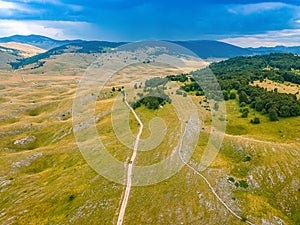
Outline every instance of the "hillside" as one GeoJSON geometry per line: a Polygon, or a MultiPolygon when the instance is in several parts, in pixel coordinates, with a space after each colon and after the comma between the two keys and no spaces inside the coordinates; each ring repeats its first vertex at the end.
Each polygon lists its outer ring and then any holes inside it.
{"type": "Polygon", "coordinates": [[[259,113],[266,115],[268,115],[271,121],[277,121],[279,117],[285,118],[287,117],[300,116],[300,101],[296,98],[299,93],[300,75],[299,71],[300,67],[300,57],[291,53],[273,53],[268,55],[248,57],[238,57],[217,63],[213,63],[210,67],[213,72],[217,77],[223,92],[225,99],[229,99],[230,93],[237,91],[239,98],[239,102],[241,106],[241,115],[246,118],[249,112],[249,108],[253,108],[259,113]],[[262,83],[267,80],[284,84],[287,91],[278,91],[278,87],[271,90],[263,88],[262,83]],[[290,86],[296,86],[293,92],[288,91],[290,86]]]}
{"type": "Polygon", "coordinates": [[[78,43],[64,45],[54,48],[48,51],[28,58],[22,59],[19,61],[10,63],[13,69],[17,69],[24,66],[31,64],[37,64],[41,65],[43,64],[42,60],[48,58],[52,56],[59,55],[66,53],[83,53],[87,54],[96,53],[102,53],[112,48],[113,48],[117,47],[125,43],[110,42],[98,41],[86,41],[78,43]]]}
{"type": "Polygon", "coordinates": [[[21,59],[19,55],[20,52],[18,50],[9,48],[3,47],[0,46],[0,69],[3,70],[10,70],[11,68],[10,63],[13,62],[17,61],[17,59],[21,59]]]}
{"type": "MultiPolygon", "coordinates": [[[[48,58],[53,55],[59,55],[65,53],[100,53],[110,49],[110,48],[114,48],[127,43],[123,42],[116,42],[94,41],[83,41],[78,43],[69,44],[57,47],[39,55],[24,59],[18,62],[11,64],[13,69],[17,69],[23,66],[35,63],[37,63],[41,60],[48,58]]],[[[251,53],[250,51],[231,45],[225,43],[214,41],[180,41],[172,43],[180,45],[192,51],[200,57],[205,59],[210,58],[227,58],[242,55],[250,55],[251,53]]]]}
{"type": "MultiPolygon", "coordinates": [[[[135,109],[145,126],[142,139],[152,138],[151,129],[157,129],[157,123],[151,123],[153,118],[161,118],[165,124],[165,138],[160,145],[149,151],[138,152],[137,165],[142,166],[157,163],[171,154],[172,150],[179,142],[176,131],[180,131],[180,121],[173,105],[178,104],[182,109],[189,98],[194,102],[203,122],[195,151],[188,165],[183,167],[178,174],[158,184],[133,188],[126,211],[124,224],[176,224],[202,224],[215,225],[217,220],[221,224],[243,225],[247,221],[257,225],[274,224],[298,225],[300,221],[299,209],[300,177],[300,130],[300,116],[280,117],[278,121],[270,121],[269,116],[261,113],[248,105],[249,110],[248,117],[242,117],[238,88],[235,83],[244,84],[243,80],[251,78],[256,70],[261,74],[264,68],[272,63],[272,73],[276,73],[279,66],[285,64],[284,68],[279,70],[292,72],[293,64],[298,65],[298,58],[288,54],[277,54],[268,56],[246,57],[239,57],[211,65],[223,86],[227,76],[228,85],[234,85],[226,88],[237,96],[226,101],[227,114],[218,110],[214,102],[208,103],[199,91],[197,86],[192,85],[192,75],[185,71],[167,68],[163,70],[154,64],[144,64],[125,68],[117,73],[104,90],[97,92],[94,113],[98,135],[111,155],[122,162],[126,162],[132,153],[131,149],[120,142],[115,133],[111,118],[119,119],[120,114],[114,115],[112,110],[116,102],[122,106],[122,98],[119,91],[123,85],[126,91],[135,90],[129,102],[151,93],[151,88],[165,92],[173,101],[165,102],[163,107],[152,109],[150,102],[144,102],[135,109]],[[226,132],[218,155],[210,167],[203,171],[195,172],[190,167],[197,167],[209,140],[213,127],[211,121],[214,117],[217,121],[226,120],[226,132]],[[218,195],[241,219],[237,218],[219,201],[201,176],[204,176],[218,195]],[[178,94],[178,85],[188,92],[188,97],[178,94]],[[260,124],[249,123],[255,117],[259,118],[260,124]],[[230,72],[230,66],[235,69],[230,72]]],[[[115,224],[124,186],[106,179],[93,170],[79,151],[73,130],[73,104],[78,85],[87,67],[98,58],[92,54],[67,53],[50,59],[43,67],[30,70],[18,70],[13,73],[4,71],[0,71],[0,155],[2,162],[0,166],[0,224],[99,224],[99,217],[104,225],[115,224]]],[[[138,124],[131,113],[126,119],[133,134],[138,132],[138,124]]],[[[122,124],[122,118],[113,122],[122,124]]],[[[159,130],[154,134],[160,134],[164,130],[159,130]]]]}
{"type": "Polygon", "coordinates": [[[205,59],[208,58],[232,58],[230,57],[249,55],[253,54],[251,51],[246,49],[229,44],[223,42],[207,40],[200,41],[202,40],[198,41],[173,41],[173,43],[180,45],[192,51],[200,57],[205,59]]]}
{"type": "Polygon", "coordinates": [[[27,44],[25,44],[14,42],[8,42],[6,43],[0,43],[0,46],[7,48],[14,49],[18,51],[19,51],[19,56],[26,58],[29,57],[39,54],[44,53],[46,50],[27,44]]]}
{"type": "Polygon", "coordinates": [[[256,54],[261,54],[278,53],[288,53],[288,52],[296,54],[300,54],[300,46],[293,46],[289,47],[283,46],[277,46],[273,47],[268,47],[250,48],[246,48],[250,51],[256,54]]]}
{"type": "Polygon", "coordinates": [[[22,35],[12,35],[14,36],[0,38],[0,42],[15,42],[27,44],[35,46],[39,48],[48,50],[64,45],[69,44],[82,42],[82,40],[57,40],[43,36],[37,35],[30,35],[26,36],[22,35]]]}

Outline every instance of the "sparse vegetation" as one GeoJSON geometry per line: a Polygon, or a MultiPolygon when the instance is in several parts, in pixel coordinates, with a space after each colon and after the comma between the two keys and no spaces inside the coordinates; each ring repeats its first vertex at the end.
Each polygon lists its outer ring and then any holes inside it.
{"type": "MultiPolygon", "coordinates": [[[[1,162],[0,171],[1,185],[0,200],[0,223],[37,224],[41,223],[62,224],[68,223],[81,224],[89,223],[98,224],[100,215],[102,224],[111,224],[119,204],[123,189],[123,185],[112,182],[97,174],[86,162],[78,150],[72,129],[72,121],[68,110],[72,107],[72,98],[81,75],[81,70],[71,72],[78,75],[71,78],[63,75],[71,69],[65,67],[61,72],[45,71],[46,65],[37,69],[44,72],[43,80],[37,75],[25,74],[30,78],[28,83],[19,81],[21,70],[14,73],[2,71],[1,78],[6,89],[0,90],[1,94],[0,147],[1,162]],[[35,135],[36,139],[32,145],[17,146],[12,142],[35,135]],[[10,84],[6,79],[11,77],[16,77],[10,84]],[[23,165],[18,168],[11,165],[23,165]]],[[[239,208],[238,213],[244,222],[247,218],[255,224],[260,222],[262,218],[280,217],[286,224],[298,224],[299,216],[297,198],[299,191],[299,152],[294,150],[299,148],[299,132],[300,117],[282,117],[282,111],[286,112],[288,108],[272,107],[267,109],[265,99],[253,98],[249,92],[256,92],[257,88],[251,89],[240,86],[244,81],[243,75],[240,79],[228,80],[229,88],[224,90],[223,96],[227,96],[226,106],[227,110],[226,115],[215,117],[227,121],[226,133],[219,153],[209,168],[201,172],[209,179],[219,195],[227,203],[239,208]],[[249,101],[239,105],[239,91],[240,87],[246,94],[249,101]],[[277,114],[277,122],[271,122],[269,117],[273,109],[277,114]],[[242,118],[240,108],[248,112],[248,118],[242,118]],[[249,123],[250,119],[254,121],[257,116],[260,122],[254,125],[249,123]],[[232,92],[236,94],[236,98],[231,97],[232,92]]],[[[194,223],[199,220],[199,212],[205,215],[200,222],[208,225],[214,215],[229,215],[225,208],[212,197],[212,193],[198,175],[183,167],[180,172],[166,181],[147,187],[135,187],[130,197],[130,203],[125,219],[142,225],[146,221],[155,224],[178,224],[186,217],[186,223],[194,223]],[[178,211],[178,216],[169,212],[176,212],[183,204],[188,211],[178,211]],[[138,218],[135,212],[146,208],[138,218]],[[201,201],[211,208],[202,207],[201,201]],[[163,203],[167,203],[169,207],[164,207],[163,203]]],[[[163,86],[169,86],[160,80],[157,87],[148,86],[144,93],[136,80],[136,103],[140,102],[142,106],[135,109],[145,125],[144,139],[152,135],[148,126],[153,117],[160,117],[166,122],[167,130],[166,139],[154,151],[138,152],[137,165],[141,166],[154,164],[170,155],[178,143],[173,130],[180,130],[180,122],[172,105],[167,102],[169,93],[175,93],[176,88],[164,90],[163,86]],[[164,104],[163,108],[156,110],[146,110],[148,104],[157,108],[164,104]],[[146,99],[144,104],[141,99],[146,99]]],[[[111,109],[118,91],[128,84],[118,80],[100,93],[95,106],[96,127],[100,137],[110,154],[121,162],[126,161],[132,150],[125,147],[115,137],[111,122],[111,109]]],[[[208,98],[202,98],[202,91],[189,91],[191,99],[196,102],[203,121],[201,133],[190,163],[199,162],[207,145],[212,127],[210,108],[215,110],[219,107],[208,98]]],[[[291,102],[297,102],[291,96],[273,97],[281,92],[268,94],[264,88],[260,93],[272,97],[273,106],[288,105],[290,113],[298,108],[291,108],[291,102]],[[279,101],[286,99],[288,103],[279,101]]],[[[168,77],[168,82],[178,83],[182,86],[194,82],[190,75],[172,76],[173,82],[168,77]]],[[[138,125],[131,115],[129,115],[130,127],[133,133],[137,133],[138,125]]],[[[242,223],[235,218],[229,216],[224,219],[224,224],[242,223]]],[[[184,88],[177,91],[183,96],[184,88]]],[[[225,77],[222,84],[226,86],[225,77]]]]}

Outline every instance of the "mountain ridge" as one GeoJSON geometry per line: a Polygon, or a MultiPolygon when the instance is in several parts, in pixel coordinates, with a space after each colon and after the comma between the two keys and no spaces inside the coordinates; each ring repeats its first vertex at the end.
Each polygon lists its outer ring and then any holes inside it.
{"type": "MultiPolygon", "coordinates": [[[[59,55],[65,53],[101,53],[105,52],[109,49],[114,48],[129,42],[90,41],[82,40],[56,40],[48,37],[37,35],[29,35],[25,36],[21,35],[14,35],[9,37],[0,38],[0,42],[17,42],[34,46],[48,50],[47,52],[30,57],[21,59],[15,62],[9,62],[13,69],[17,69],[25,65],[36,63],[53,55],[59,55]]],[[[239,56],[247,56],[260,55],[274,53],[285,53],[290,52],[296,54],[300,54],[300,46],[287,47],[285,46],[268,47],[250,48],[244,48],[220,41],[212,40],[190,40],[186,41],[168,41],[189,49],[201,58],[206,59],[222,59],[231,58],[239,56]]]]}

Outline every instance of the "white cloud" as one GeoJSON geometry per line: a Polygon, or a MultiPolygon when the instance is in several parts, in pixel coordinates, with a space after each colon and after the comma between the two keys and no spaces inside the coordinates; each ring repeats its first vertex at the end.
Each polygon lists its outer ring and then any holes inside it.
{"type": "Polygon", "coordinates": [[[23,4],[19,3],[11,2],[0,0],[0,14],[3,16],[11,16],[17,13],[24,13],[29,14],[34,13],[35,10],[34,10],[23,4]]]}
{"type": "Polygon", "coordinates": [[[17,1],[25,3],[45,3],[56,4],[56,5],[63,4],[58,0],[17,0],[17,1]]]}
{"type": "Polygon", "coordinates": [[[270,31],[263,34],[248,35],[244,35],[237,37],[226,38],[219,41],[221,41],[243,47],[258,47],[262,46],[271,47],[280,45],[289,46],[300,46],[300,29],[287,29],[283,30],[275,31],[270,31]]]}
{"type": "Polygon", "coordinates": [[[59,0],[17,0],[20,2],[28,4],[33,3],[46,4],[50,4],[59,6],[67,8],[73,11],[79,11],[83,10],[84,7],[80,5],[74,4],[66,4],[59,0]]]}
{"type": "Polygon", "coordinates": [[[249,4],[245,4],[233,5],[229,6],[227,10],[231,13],[236,14],[249,15],[255,13],[260,13],[265,11],[269,11],[284,8],[291,8],[294,6],[285,3],[277,2],[262,2],[264,3],[249,4]]]}
{"type": "Polygon", "coordinates": [[[84,38],[88,38],[92,36],[97,32],[97,28],[92,24],[85,22],[63,21],[34,20],[0,20],[0,36],[9,36],[17,34],[24,35],[36,34],[41,35],[47,36],[56,39],[69,39],[84,38]]]}

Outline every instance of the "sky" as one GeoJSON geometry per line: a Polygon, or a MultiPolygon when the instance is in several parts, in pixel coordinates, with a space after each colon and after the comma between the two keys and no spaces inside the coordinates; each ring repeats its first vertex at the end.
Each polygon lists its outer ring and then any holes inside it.
{"type": "Polygon", "coordinates": [[[75,39],[121,41],[162,40],[218,40],[244,47],[274,46],[281,45],[291,46],[300,45],[300,0],[280,1],[231,0],[131,0],[11,0],[0,0],[0,38],[17,34],[25,35],[34,34],[47,36],[56,39],[75,39]]]}

